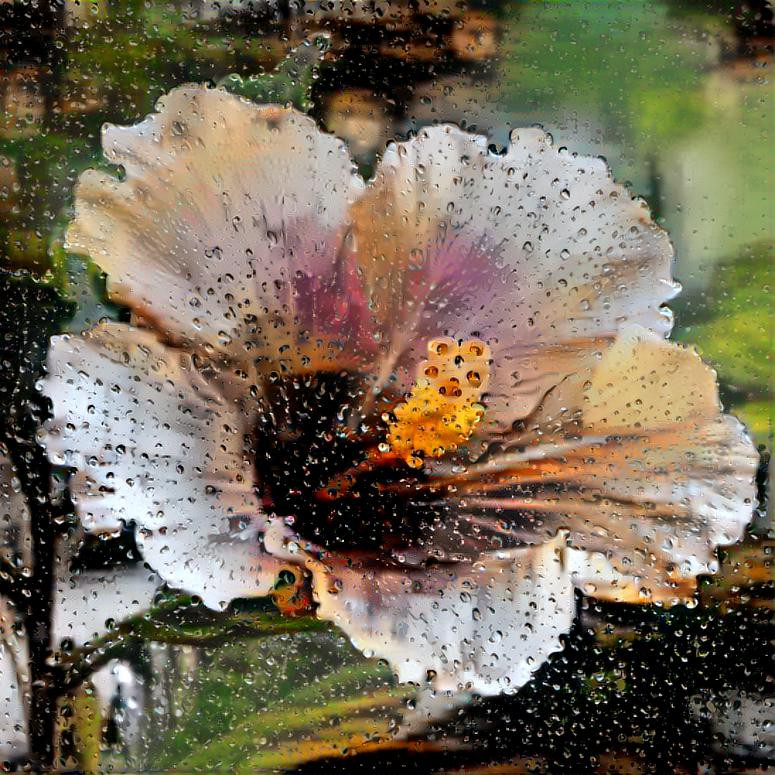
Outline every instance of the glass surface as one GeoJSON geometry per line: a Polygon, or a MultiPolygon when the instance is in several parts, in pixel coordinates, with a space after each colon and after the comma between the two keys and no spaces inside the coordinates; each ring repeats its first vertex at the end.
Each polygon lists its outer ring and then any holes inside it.
{"type": "Polygon", "coordinates": [[[775,767],[772,508],[768,500],[773,400],[773,19],[765,0],[547,2],[299,0],[19,0],[0,2],[0,349],[0,758],[9,770],[237,772],[748,773],[775,767]]]}

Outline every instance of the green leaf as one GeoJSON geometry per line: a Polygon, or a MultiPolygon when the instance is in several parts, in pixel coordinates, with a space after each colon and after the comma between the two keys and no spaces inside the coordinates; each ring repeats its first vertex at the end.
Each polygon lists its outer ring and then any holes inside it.
{"type": "Polygon", "coordinates": [[[139,641],[144,641],[193,646],[217,646],[238,638],[261,638],[291,633],[329,630],[329,625],[313,616],[299,617],[283,616],[267,597],[248,601],[237,601],[243,605],[233,605],[224,612],[214,612],[187,595],[172,594],[159,599],[154,607],[144,614],[121,622],[103,637],[90,642],[68,654],[60,656],[60,664],[68,685],[76,685],[110,659],[119,658],[139,641]]]}
{"type": "Polygon", "coordinates": [[[216,653],[210,652],[208,669],[198,671],[186,696],[193,697],[172,736],[162,740],[148,764],[154,768],[190,770],[251,772],[289,768],[305,761],[332,755],[354,745],[393,745],[392,726],[402,706],[406,688],[396,687],[388,667],[380,661],[366,659],[339,634],[307,632],[224,644],[216,653]]]}
{"type": "Polygon", "coordinates": [[[307,40],[292,50],[273,72],[245,77],[235,74],[230,74],[219,81],[219,85],[234,93],[258,103],[268,103],[286,105],[290,104],[307,113],[311,107],[311,89],[319,67],[325,53],[328,49],[330,40],[326,34],[320,34],[307,40]]]}

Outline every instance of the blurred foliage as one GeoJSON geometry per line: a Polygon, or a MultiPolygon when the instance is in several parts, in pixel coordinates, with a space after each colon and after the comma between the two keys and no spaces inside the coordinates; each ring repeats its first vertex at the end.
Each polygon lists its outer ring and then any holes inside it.
{"type": "Polygon", "coordinates": [[[775,246],[767,241],[753,245],[741,255],[717,263],[706,289],[692,294],[686,294],[677,301],[679,326],[674,334],[676,338],[688,344],[696,345],[703,357],[717,369],[722,388],[722,397],[729,406],[738,409],[757,440],[765,442],[772,430],[771,406],[775,393],[773,378],[775,347],[773,343],[772,294],[775,269],[775,246]]]}
{"type": "Polygon", "coordinates": [[[92,685],[86,682],[59,700],[58,715],[59,722],[58,739],[60,748],[58,755],[78,771],[89,774],[98,772],[100,767],[101,732],[102,718],[101,710],[92,685]]]}
{"type": "Polygon", "coordinates": [[[307,113],[312,108],[312,88],[323,55],[329,47],[330,41],[328,36],[321,34],[292,49],[286,57],[272,72],[244,77],[237,74],[232,74],[220,80],[219,85],[234,93],[258,103],[270,104],[291,105],[307,113]]]}
{"type": "Polygon", "coordinates": [[[501,85],[505,99],[518,113],[535,110],[549,117],[575,110],[580,117],[598,117],[606,130],[644,155],[666,141],[674,142],[678,136],[692,131],[705,118],[705,103],[699,90],[705,70],[712,60],[712,34],[725,32],[724,19],[711,13],[696,13],[690,20],[672,18],[669,5],[645,0],[632,0],[626,3],[598,3],[593,10],[584,3],[535,4],[527,1],[517,4],[518,22],[507,26],[503,44],[506,82],[501,85]]]}
{"type": "Polygon", "coordinates": [[[218,769],[242,772],[253,772],[291,766],[295,758],[305,757],[300,748],[294,752],[292,748],[311,744],[316,735],[327,728],[341,742],[336,726],[347,720],[355,722],[350,731],[363,733],[367,736],[387,735],[390,728],[389,717],[400,707],[402,691],[395,689],[389,669],[385,665],[364,659],[341,635],[305,633],[294,637],[278,636],[259,641],[247,641],[202,655],[205,665],[191,678],[182,724],[149,756],[155,767],[210,771],[218,769]]]}

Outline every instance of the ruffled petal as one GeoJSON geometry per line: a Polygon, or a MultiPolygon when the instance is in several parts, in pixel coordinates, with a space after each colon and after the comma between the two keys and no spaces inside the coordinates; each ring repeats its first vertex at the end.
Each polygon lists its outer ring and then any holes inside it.
{"type": "Polygon", "coordinates": [[[271,587],[280,564],[261,552],[255,536],[266,524],[253,485],[253,472],[245,457],[245,417],[226,400],[214,380],[203,376],[188,353],[161,344],[151,332],[109,322],[81,337],[65,336],[52,340],[43,391],[53,402],[53,419],[47,423],[43,439],[52,461],[77,468],[69,484],[78,514],[87,530],[111,530],[133,521],[137,524],[139,542],[147,549],[149,561],[170,584],[202,596],[205,601],[225,604],[234,582],[228,575],[172,573],[173,567],[227,562],[226,557],[243,556],[249,543],[254,557],[233,570],[244,574],[239,586],[255,595],[265,594],[271,587]],[[217,589],[218,578],[224,582],[224,592],[217,589]]]}
{"type": "Polygon", "coordinates": [[[75,216],[67,235],[67,249],[88,255],[108,274],[108,289],[112,299],[128,305],[172,339],[204,344],[238,358],[245,355],[245,348],[268,347],[276,355],[278,346],[300,335],[314,337],[316,326],[336,326],[345,294],[336,279],[335,266],[351,201],[362,186],[342,141],[321,132],[312,119],[290,109],[256,105],[222,90],[193,85],[177,88],[159,100],[156,112],[134,126],[106,126],[102,137],[105,157],[123,169],[122,180],[92,169],[83,174],[76,188],[75,216]]]}
{"type": "MultiPolygon", "coordinates": [[[[692,350],[662,340],[647,332],[632,328],[621,336],[592,375],[583,412],[584,434],[605,440],[594,446],[594,457],[580,468],[576,481],[588,498],[596,496],[603,500],[599,524],[592,521],[578,526],[575,544],[604,553],[617,571],[640,581],[639,593],[662,598],[674,588],[679,592],[688,581],[691,593],[697,576],[717,571],[715,548],[741,540],[755,504],[755,480],[758,455],[744,428],[735,418],[721,414],[715,374],[692,350]]],[[[608,594],[618,599],[622,593],[608,594]]]]}
{"type": "Polygon", "coordinates": [[[162,531],[138,531],[137,544],[144,558],[164,579],[171,587],[189,591],[199,596],[207,607],[223,610],[233,599],[266,595],[271,591],[284,564],[264,551],[260,537],[255,530],[244,530],[234,535],[214,536],[190,527],[175,527],[162,531]]]}
{"type": "Polygon", "coordinates": [[[311,563],[319,617],[339,625],[365,654],[387,659],[401,682],[431,683],[432,688],[454,692],[468,690],[484,695],[513,692],[526,683],[551,653],[561,649],[560,636],[570,629],[575,612],[570,572],[564,561],[564,535],[537,547],[528,547],[500,556],[487,556],[472,564],[456,563],[435,565],[422,569],[390,568],[363,560],[333,557],[311,563]]]}
{"type": "Polygon", "coordinates": [[[739,541],[751,517],[755,493],[754,479],[758,456],[740,422],[721,413],[714,373],[696,354],[639,327],[629,327],[590,372],[589,380],[567,381],[528,421],[524,435],[515,441],[521,450],[503,453],[465,473],[466,506],[477,509],[492,522],[502,524],[499,540],[524,540],[524,534],[551,535],[558,529],[569,529],[571,545],[582,553],[573,555],[574,581],[589,593],[621,602],[661,601],[671,603],[692,597],[698,575],[716,571],[715,547],[739,541]]]}
{"type": "Polygon", "coordinates": [[[667,234],[652,222],[646,206],[613,181],[603,160],[579,156],[553,148],[546,134],[536,129],[515,130],[505,155],[490,152],[486,140],[449,125],[424,129],[416,138],[389,146],[370,188],[354,208],[356,261],[363,276],[382,356],[375,368],[378,389],[397,373],[399,380],[411,380],[428,337],[483,338],[493,349],[493,365],[487,419],[492,427],[507,426],[533,409],[547,390],[573,371],[578,359],[630,322],[666,335],[672,320],[661,306],[678,291],[670,275],[672,249],[667,234]]]}

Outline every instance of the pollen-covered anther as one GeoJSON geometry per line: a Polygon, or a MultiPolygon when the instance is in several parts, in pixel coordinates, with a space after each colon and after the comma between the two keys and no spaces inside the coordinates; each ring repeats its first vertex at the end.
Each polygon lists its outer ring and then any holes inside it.
{"type": "Polygon", "coordinates": [[[394,454],[404,459],[411,467],[420,467],[424,457],[440,457],[456,448],[470,438],[483,416],[484,408],[480,402],[489,380],[489,348],[479,340],[456,341],[450,338],[436,338],[428,342],[428,357],[420,365],[415,383],[409,396],[386,417],[389,427],[386,446],[394,454]]]}

